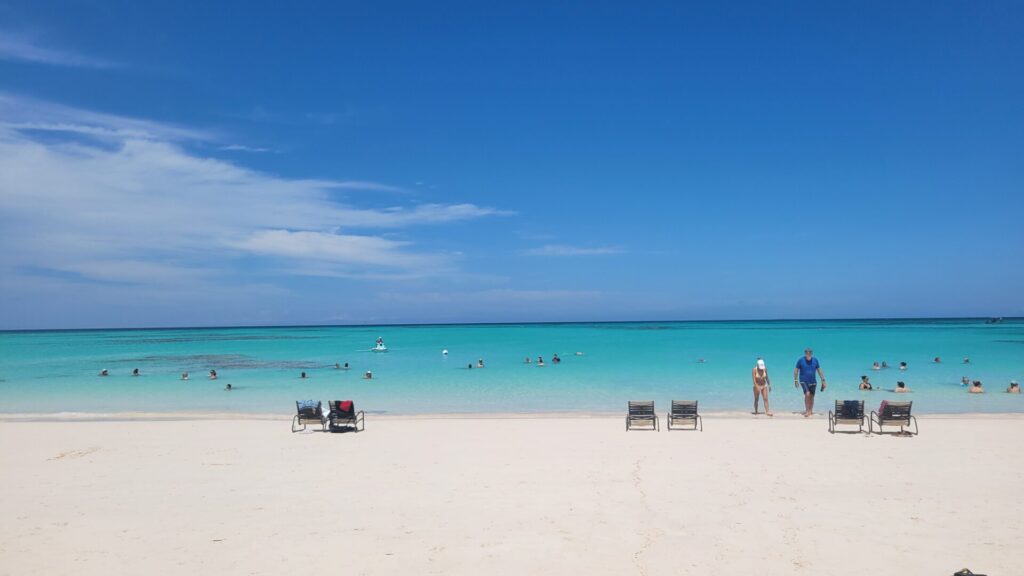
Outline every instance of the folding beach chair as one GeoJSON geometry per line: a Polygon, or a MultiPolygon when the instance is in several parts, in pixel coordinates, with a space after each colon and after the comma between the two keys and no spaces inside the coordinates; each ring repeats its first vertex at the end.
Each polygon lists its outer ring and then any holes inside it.
{"type": "Polygon", "coordinates": [[[365,431],[365,416],[363,411],[355,411],[354,402],[350,400],[336,400],[334,401],[329,401],[329,409],[328,420],[330,428],[333,431],[344,429],[351,429],[357,432],[361,429],[365,431]]]}
{"type": "Polygon", "coordinates": [[[887,401],[883,401],[880,406],[878,412],[872,411],[869,420],[869,433],[873,433],[873,424],[877,424],[878,428],[878,433],[883,433],[883,426],[900,426],[900,434],[905,433],[916,435],[918,434],[918,427],[916,419],[911,413],[912,401],[893,402],[887,401]],[[904,429],[910,427],[912,422],[914,429],[913,433],[904,429]]]}
{"type": "Polygon", "coordinates": [[[652,430],[659,430],[658,418],[655,412],[654,401],[628,401],[628,413],[626,419],[626,430],[631,430],[635,423],[644,424],[649,424],[652,430]]]}
{"type": "Polygon", "coordinates": [[[699,425],[700,432],[702,429],[702,419],[698,412],[698,401],[683,401],[671,400],[671,409],[667,416],[668,430],[673,430],[673,424],[677,424],[676,429],[680,427],[678,423],[691,425],[693,430],[697,430],[699,425]]]}
{"type": "Polygon", "coordinates": [[[858,425],[859,429],[858,432],[862,432],[866,419],[864,411],[864,400],[837,400],[835,403],[835,410],[828,413],[828,420],[829,432],[834,434],[836,431],[836,426],[840,424],[858,425]]]}
{"type": "Polygon", "coordinates": [[[306,430],[307,423],[314,423],[322,426],[323,431],[327,431],[327,419],[322,411],[322,404],[320,401],[306,400],[304,401],[296,401],[297,414],[293,417],[292,424],[292,432],[302,431],[306,430]]]}

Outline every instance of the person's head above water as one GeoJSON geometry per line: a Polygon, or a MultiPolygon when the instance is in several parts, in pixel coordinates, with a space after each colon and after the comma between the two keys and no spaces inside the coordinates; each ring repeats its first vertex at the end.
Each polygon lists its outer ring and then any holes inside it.
{"type": "Polygon", "coordinates": [[[902,381],[898,381],[897,383],[897,387],[900,388],[905,388],[905,383],[902,381]]]}

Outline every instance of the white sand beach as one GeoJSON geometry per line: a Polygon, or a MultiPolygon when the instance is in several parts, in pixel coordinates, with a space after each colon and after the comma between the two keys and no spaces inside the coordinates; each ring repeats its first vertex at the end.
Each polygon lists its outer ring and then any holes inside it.
{"type": "Polygon", "coordinates": [[[919,437],[829,435],[824,419],[706,416],[702,432],[624,432],[622,418],[403,418],[369,416],[365,433],[289,433],[288,418],[158,421],[0,422],[0,574],[276,574],[317,572],[355,574],[580,574],[950,574],[963,567],[993,576],[1019,574],[1024,563],[1020,486],[1024,470],[1020,442],[1024,419],[1014,416],[921,418],[919,437]]]}

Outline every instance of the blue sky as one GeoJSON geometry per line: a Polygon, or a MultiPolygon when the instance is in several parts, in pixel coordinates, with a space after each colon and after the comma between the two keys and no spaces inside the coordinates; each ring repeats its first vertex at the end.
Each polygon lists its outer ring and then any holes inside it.
{"type": "Polygon", "coordinates": [[[203,325],[1024,315],[1024,68],[1024,4],[1009,2],[914,2],[524,3],[203,3],[0,2],[0,329],[203,325]]]}

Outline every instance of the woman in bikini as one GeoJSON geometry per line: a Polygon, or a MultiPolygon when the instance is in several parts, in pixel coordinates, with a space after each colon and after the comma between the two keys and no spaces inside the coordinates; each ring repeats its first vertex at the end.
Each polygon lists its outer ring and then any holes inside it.
{"type": "Polygon", "coordinates": [[[763,359],[758,358],[755,366],[752,370],[754,401],[754,415],[759,414],[758,410],[759,398],[763,398],[765,407],[765,413],[769,416],[773,416],[769,406],[768,394],[770,390],[770,380],[763,359]]]}

